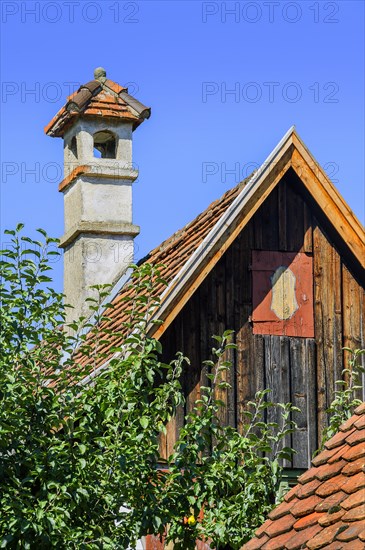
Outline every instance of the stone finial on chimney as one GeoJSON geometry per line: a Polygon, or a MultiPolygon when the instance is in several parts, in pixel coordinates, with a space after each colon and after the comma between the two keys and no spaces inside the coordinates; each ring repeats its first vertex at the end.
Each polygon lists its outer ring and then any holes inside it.
{"type": "Polygon", "coordinates": [[[94,71],[94,80],[80,87],[78,91],[70,96],[66,104],[45,128],[47,135],[64,138],[64,178],[59,187],[64,196],[65,233],[60,245],[64,250],[64,287],[65,301],[75,309],[68,311],[67,321],[90,315],[87,299],[92,293],[90,285],[116,283],[133,259],[134,253],[134,238],[139,232],[139,227],[132,223],[132,185],[139,173],[132,165],[132,132],[150,114],[150,110],[129,94],[127,89],[106,78],[106,69],[99,68],[94,71]]]}

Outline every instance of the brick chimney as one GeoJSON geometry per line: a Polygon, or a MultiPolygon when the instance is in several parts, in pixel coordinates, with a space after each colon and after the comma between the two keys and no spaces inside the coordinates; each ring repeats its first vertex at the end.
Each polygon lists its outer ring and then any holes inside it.
{"type": "Polygon", "coordinates": [[[94,71],[94,78],[69,97],[66,104],[45,128],[46,134],[52,137],[62,137],[64,141],[64,179],[58,187],[64,196],[64,217],[65,231],[60,244],[64,251],[64,286],[65,302],[74,307],[67,314],[67,321],[90,315],[86,299],[92,295],[91,285],[110,283],[114,285],[134,258],[134,238],[139,232],[139,227],[132,223],[132,185],[139,173],[132,165],[132,133],[145,118],[149,118],[151,110],[129,95],[127,89],[106,78],[106,71],[100,67],[94,71]]]}

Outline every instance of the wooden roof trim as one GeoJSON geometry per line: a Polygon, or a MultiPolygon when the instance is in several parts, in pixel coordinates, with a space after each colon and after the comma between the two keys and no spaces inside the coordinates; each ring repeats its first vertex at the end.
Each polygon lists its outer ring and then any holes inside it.
{"type": "Polygon", "coordinates": [[[207,275],[213,268],[239,233],[252,217],[291,165],[291,158],[293,150],[292,142],[293,126],[285,135],[276,147],[236,198],[183,267],[170,283],[162,295],[160,305],[152,319],[157,318],[164,322],[160,326],[151,325],[150,334],[156,338],[160,337],[207,275]]]}
{"type": "Polygon", "coordinates": [[[317,164],[310,166],[300,153],[296,147],[293,152],[292,162],[292,166],[306,188],[345,242],[360,264],[365,270],[365,233],[360,223],[346,204],[342,198],[338,199],[338,194],[335,195],[335,189],[332,183],[323,174],[318,172],[317,164]]]}
{"type": "MultiPolygon", "coordinates": [[[[365,234],[364,227],[344,199],[315,158],[303,142],[295,131],[293,133],[293,143],[298,152],[311,169],[318,183],[320,183],[325,189],[329,198],[348,221],[352,229],[359,237],[361,241],[365,244],[365,234]]],[[[314,197],[315,188],[312,186],[308,189],[314,197]]],[[[336,226],[335,222],[331,220],[334,226],[336,226]]]]}

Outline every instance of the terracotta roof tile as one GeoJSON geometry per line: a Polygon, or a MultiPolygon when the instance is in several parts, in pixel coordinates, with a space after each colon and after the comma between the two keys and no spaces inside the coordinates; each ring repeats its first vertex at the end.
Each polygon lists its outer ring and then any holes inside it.
{"type": "Polygon", "coordinates": [[[338,491],[338,492],[331,495],[326,498],[319,503],[316,508],[316,511],[328,511],[333,507],[337,505],[347,498],[347,494],[342,491],[338,491]]]}
{"type": "Polygon", "coordinates": [[[359,405],[354,411],[356,415],[363,415],[365,412],[365,401],[359,405]]]}
{"type": "MultiPolygon", "coordinates": [[[[342,518],[345,513],[345,510],[340,507],[338,507],[339,508],[341,508],[337,511],[330,511],[321,517],[318,522],[322,527],[326,527],[338,522],[338,520],[342,518]]],[[[335,509],[337,510],[337,506],[335,509]]]]}
{"type": "Polygon", "coordinates": [[[304,516],[298,520],[294,523],[294,529],[299,531],[300,530],[305,529],[310,526],[320,521],[320,517],[321,519],[325,514],[326,513],[322,513],[314,512],[305,516],[304,516]]]}
{"type": "MultiPolygon", "coordinates": [[[[362,440],[365,414],[365,406],[356,408],[356,413],[340,429],[338,433],[327,443],[326,448],[312,461],[315,465],[298,479],[299,483],[284,497],[284,501],[270,513],[270,519],[261,526],[256,533],[270,537],[264,541],[261,537],[254,537],[254,549],[307,550],[365,550],[365,481],[364,464],[365,446],[362,440]]],[[[244,544],[242,550],[251,548],[244,544]]]]}
{"type": "MultiPolygon", "coordinates": [[[[336,450],[337,448],[337,452],[332,456],[328,459],[328,463],[331,464],[343,458],[345,458],[344,455],[344,450],[345,452],[344,446],[343,446],[333,449],[336,450]]],[[[349,447],[349,445],[345,444],[347,450],[349,447]]]]}
{"type": "Polygon", "coordinates": [[[365,473],[361,471],[359,473],[349,477],[345,477],[346,482],[342,485],[341,489],[345,492],[350,494],[360,490],[364,488],[365,486],[365,473]]]}
{"type": "Polygon", "coordinates": [[[362,532],[364,528],[364,524],[361,520],[361,522],[357,522],[350,524],[347,528],[336,535],[336,539],[338,540],[347,542],[356,539],[361,532],[362,532]]]}
{"type": "Polygon", "coordinates": [[[319,467],[317,472],[316,474],[316,478],[321,481],[324,481],[328,479],[333,477],[334,475],[338,474],[347,463],[345,460],[339,460],[331,464],[324,464],[319,467]]]}
{"type": "Polygon", "coordinates": [[[262,545],[270,538],[266,535],[265,535],[259,539],[255,537],[248,542],[242,547],[246,550],[258,550],[262,548],[262,545]]]}
{"type": "Polygon", "coordinates": [[[321,481],[317,479],[314,479],[303,485],[299,486],[296,494],[299,499],[302,499],[307,497],[310,496],[315,493],[316,489],[321,485],[321,481]]]}
{"type": "Polygon", "coordinates": [[[365,490],[361,490],[352,494],[346,499],[344,499],[340,506],[346,510],[352,509],[350,508],[356,507],[364,503],[365,501],[365,490]]]}
{"type": "MultiPolygon", "coordinates": [[[[364,543],[357,539],[347,543],[341,543],[340,542],[341,546],[333,547],[334,549],[347,550],[364,550],[364,543]]],[[[332,545],[326,549],[327,550],[332,550],[332,545]]]]}
{"type": "Polygon", "coordinates": [[[316,550],[325,547],[331,543],[336,537],[339,532],[343,529],[347,527],[340,522],[329,526],[320,531],[314,538],[308,541],[306,547],[312,550],[316,550]]]}
{"type": "Polygon", "coordinates": [[[292,505],[290,502],[286,502],[284,501],[270,512],[268,517],[272,520],[277,519],[285,515],[291,511],[292,505]]]}
{"type": "Polygon", "coordinates": [[[320,496],[314,495],[302,500],[297,500],[293,505],[291,512],[294,516],[298,518],[313,512],[321,500],[320,496]]]}
{"type": "Polygon", "coordinates": [[[354,426],[358,429],[365,428],[365,415],[362,415],[354,424],[354,426]]]}
{"type": "Polygon", "coordinates": [[[357,429],[353,427],[349,432],[344,432],[340,431],[328,441],[324,446],[328,449],[332,449],[341,445],[345,442],[345,439],[347,442],[347,437],[357,429]]]}
{"type": "Polygon", "coordinates": [[[298,478],[298,482],[301,484],[305,484],[312,480],[316,478],[316,475],[320,468],[312,467],[303,474],[298,478]]]}
{"type": "Polygon", "coordinates": [[[348,461],[352,461],[365,456],[365,445],[362,443],[358,443],[358,444],[352,447],[351,447],[342,454],[343,458],[348,461]]]}
{"type": "Polygon", "coordinates": [[[338,475],[326,481],[317,488],[316,493],[319,497],[325,498],[334,493],[337,493],[341,489],[342,491],[342,486],[347,480],[346,476],[338,475]]]}
{"type": "Polygon", "coordinates": [[[285,546],[286,542],[291,538],[291,532],[289,531],[285,533],[280,535],[273,538],[269,538],[267,542],[262,546],[262,550],[281,550],[286,547],[285,546]]]}
{"type": "Polygon", "coordinates": [[[298,550],[305,547],[306,542],[315,536],[322,528],[317,524],[316,524],[304,530],[292,533],[292,536],[286,544],[285,548],[288,550],[298,550]]]}
{"type": "Polygon", "coordinates": [[[341,432],[345,432],[349,430],[352,428],[355,422],[355,415],[349,418],[341,425],[340,430],[341,432]]]}
{"type": "Polygon", "coordinates": [[[98,116],[131,120],[135,129],[146,118],[150,116],[150,109],[137,102],[133,97],[126,94],[127,89],[108,79],[103,80],[105,81],[94,80],[82,86],[73,94],[69,97],[65,106],[61,108],[55,116],[45,128],[46,134],[55,137],[63,136],[68,127],[72,124],[76,117],[81,116],[85,117],[94,116],[98,116]],[[139,105],[138,113],[134,104],[139,105]]]}
{"type": "Polygon", "coordinates": [[[363,457],[351,462],[348,462],[344,468],[343,467],[342,473],[347,476],[350,476],[355,474],[361,471],[365,471],[365,458],[363,457]]]}
{"type": "MultiPolygon", "coordinates": [[[[343,444],[340,448],[336,448],[329,450],[330,449],[325,449],[311,461],[314,466],[318,466],[322,464],[327,463],[329,459],[335,455],[347,445],[343,444]]],[[[297,480],[300,481],[301,477],[297,480]]],[[[351,425],[352,427],[352,422],[351,425]]]]}
{"type": "Polygon", "coordinates": [[[358,506],[351,509],[344,514],[342,519],[346,522],[357,521],[364,521],[365,519],[365,499],[364,502],[358,506]]]}
{"type": "Polygon", "coordinates": [[[365,429],[354,429],[354,431],[347,436],[349,437],[346,437],[346,442],[352,445],[356,444],[360,442],[364,442],[365,440],[365,429]]]}
{"type": "Polygon", "coordinates": [[[265,529],[265,533],[270,537],[276,537],[290,530],[291,528],[297,520],[290,514],[288,514],[274,521],[268,526],[267,525],[265,529]]]}

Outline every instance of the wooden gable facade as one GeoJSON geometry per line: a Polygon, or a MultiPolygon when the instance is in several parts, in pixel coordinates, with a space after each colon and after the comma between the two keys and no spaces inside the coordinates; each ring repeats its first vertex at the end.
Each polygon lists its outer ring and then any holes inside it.
{"type": "MultiPolygon", "coordinates": [[[[242,209],[235,223],[229,226],[217,249],[212,245],[206,261],[193,278],[190,287],[186,285],[178,299],[164,312],[165,322],[155,335],[162,341],[165,359],[170,359],[178,349],[191,359],[191,365],[185,368],[182,382],[186,399],[186,406],[169,425],[166,438],[162,443],[162,456],[166,458],[172,451],[178,430],[200,392],[200,386],[207,384],[201,362],[208,358],[212,344],[211,336],[227,329],[234,329],[237,350],[231,352],[232,367],[226,376],[232,388],[220,392],[219,398],[227,404],[221,413],[223,422],[240,428],[242,411],[258,390],[268,388],[272,390],[271,399],[278,402],[291,402],[302,411],[294,416],[300,430],[288,437],[286,443],[297,451],[288,467],[297,469],[309,467],[312,454],[319,447],[322,430],[327,421],[326,411],[332,399],[336,380],[340,379],[346,360],[342,347],[365,348],[365,288],[364,266],[365,254],[363,229],[349,211],[341,213],[342,200],[333,205],[333,188],[317,165],[310,167],[297,150],[303,145],[292,132],[292,144],[276,162],[254,202],[242,209]],[[260,273],[257,267],[257,258],[263,259],[264,264],[262,280],[271,281],[276,269],[291,273],[294,278],[293,289],[297,321],[293,324],[291,311],[273,315],[272,297],[256,321],[255,313],[270,289],[260,293],[260,273]],[[321,204],[324,192],[331,196],[331,202],[321,204]],[[304,304],[307,312],[301,314],[304,304]]],[[[279,283],[279,300],[288,300],[290,280],[283,277],[279,283]]]]}

